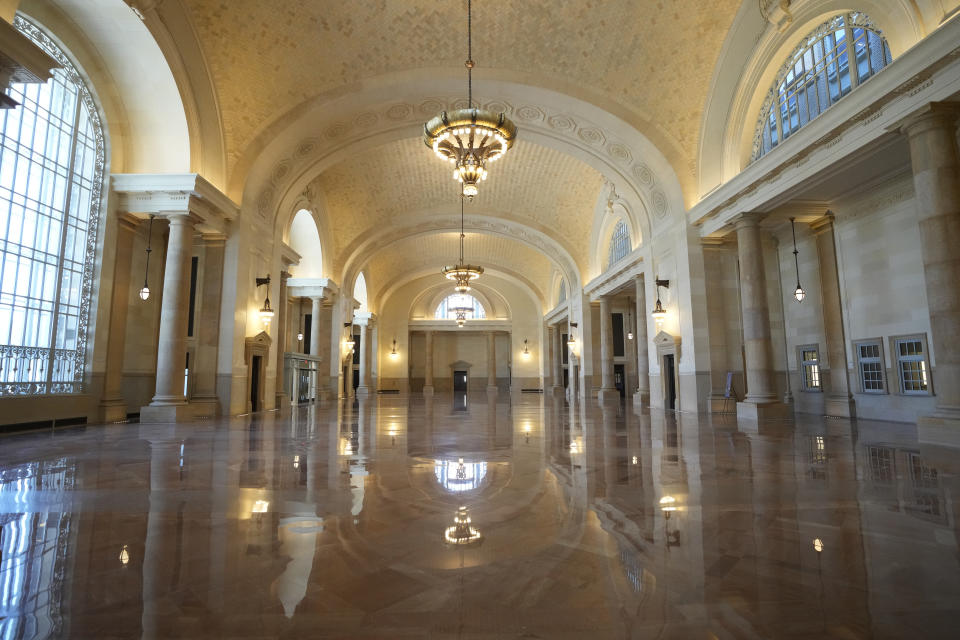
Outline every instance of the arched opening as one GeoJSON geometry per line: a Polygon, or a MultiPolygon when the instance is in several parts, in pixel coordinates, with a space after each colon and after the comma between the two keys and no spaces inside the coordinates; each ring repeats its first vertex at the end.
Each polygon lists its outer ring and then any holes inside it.
{"type": "Polygon", "coordinates": [[[323,276],[322,267],[322,253],[319,233],[315,222],[311,213],[305,209],[301,209],[295,215],[291,224],[290,233],[290,245],[301,257],[299,264],[291,269],[297,278],[319,278],[323,276]]]}
{"type": "Polygon", "coordinates": [[[632,250],[629,231],[625,222],[620,219],[615,226],[611,235],[608,246],[607,263],[607,268],[627,256],[632,250]]]}
{"type": "Polygon", "coordinates": [[[368,312],[368,306],[367,289],[364,274],[360,273],[355,282],[353,292],[353,297],[360,305],[359,312],[364,313],[368,312]]]}
{"type": "Polygon", "coordinates": [[[44,84],[11,84],[9,94],[20,106],[0,112],[0,238],[0,290],[0,395],[23,395],[82,392],[101,205],[105,158],[104,133],[93,97],[67,55],[36,25],[18,15],[13,25],[57,60],[62,68],[54,69],[52,79],[44,84]]]}

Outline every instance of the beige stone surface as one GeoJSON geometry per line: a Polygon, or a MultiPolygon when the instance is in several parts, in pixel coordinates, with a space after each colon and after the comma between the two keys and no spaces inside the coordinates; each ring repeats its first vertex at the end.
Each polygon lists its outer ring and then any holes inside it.
{"type": "MultiPolygon", "coordinates": [[[[518,77],[533,85],[561,86],[637,115],[680,150],[689,162],[695,155],[702,114],[715,61],[740,2],[732,0],[704,3],[696,0],[584,2],[559,3],[541,1],[476,3],[474,7],[474,59],[478,62],[475,90],[481,95],[483,73],[518,77]]],[[[247,0],[185,0],[220,99],[230,167],[260,130],[294,106],[316,97],[386,73],[439,68],[461,70],[466,52],[466,3],[410,0],[399,2],[346,2],[307,0],[286,0],[281,4],[247,0]]]]}

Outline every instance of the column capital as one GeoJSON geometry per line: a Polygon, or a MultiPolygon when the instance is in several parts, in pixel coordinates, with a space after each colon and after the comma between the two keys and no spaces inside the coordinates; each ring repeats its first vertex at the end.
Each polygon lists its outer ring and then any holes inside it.
{"type": "Polygon", "coordinates": [[[816,235],[833,230],[835,222],[835,216],[829,209],[823,216],[815,220],[809,224],[810,227],[816,235]]]}
{"type": "Polygon", "coordinates": [[[239,216],[239,206],[200,175],[192,174],[112,174],[111,179],[111,188],[118,195],[119,209],[144,216],[153,214],[171,218],[190,215],[195,217],[199,226],[205,231],[226,232],[227,224],[239,216]]]}
{"type": "Polygon", "coordinates": [[[933,129],[952,129],[956,126],[958,117],[960,113],[960,103],[944,102],[932,102],[924,105],[889,128],[891,130],[898,130],[909,137],[933,129]]]}
{"type": "Polygon", "coordinates": [[[759,212],[742,212],[735,215],[728,220],[729,225],[730,224],[736,229],[755,226],[759,225],[759,222],[767,215],[759,212]]]}

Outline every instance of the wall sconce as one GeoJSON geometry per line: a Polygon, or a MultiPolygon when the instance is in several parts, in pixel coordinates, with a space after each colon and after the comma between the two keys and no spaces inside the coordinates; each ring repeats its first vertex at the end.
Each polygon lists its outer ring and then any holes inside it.
{"type": "MultiPolygon", "coordinates": [[[[355,342],[353,338],[352,331],[348,332],[348,338],[344,340],[344,344],[352,354],[355,344],[355,342]]],[[[344,328],[351,328],[353,324],[352,322],[344,322],[344,328]]]]}
{"type": "Polygon", "coordinates": [[[522,355],[525,359],[529,359],[530,357],[530,352],[528,346],[528,341],[526,338],[524,341],[524,345],[522,353],[522,355]]]}
{"type": "Polygon", "coordinates": [[[629,340],[633,340],[634,336],[632,329],[631,306],[631,300],[628,296],[627,300],[628,304],[627,309],[627,325],[628,329],[627,338],[629,340]]]}
{"type": "Polygon", "coordinates": [[[150,290],[148,286],[149,263],[152,250],[152,227],[155,215],[151,214],[148,228],[148,232],[146,252],[146,263],[145,270],[144,285],[139,292],[139,296],[141,300],[146,301],[150,295],[150,290]]]}
{"type": "Polygon", "coordinates": [[[651,316],[658,322],[662,322],[665,317],[666,317],[667,313],[663,307],[660,298],[660,287],[669,288],[669,280],[662,280],[658,278],[655,278],[655,282],[657,289],[657,297],[654,309],[651,313],[651,316]]]}
{"type": "Polygon", "coordinates": [[[578,327],[578,323],[569,322],[570,331],[567,343],[568,347],[572,349],[576,344],[576,339],[573,330],[578,327]]]}
{"type": "Polygon", "coordinates": [[[795,260],[795,264],[797,280],[797,285],[793,295],[798,303],[802,303],[806,295],[800,283],[798,259],[798,252],[796,243],[795,228],[795,217],[790,218],[793,241],[793,253],[795,260]]]}
{"type": "Polygon", "coordinates": [[[270,305],[269,296],[269,287],[271,280],[269,275],[264,278],[256,278],[256,284],[257,288],[263,285],[267,285],[267,294],[265,298],[264,306],[260,309],[259,314],[264,327],[268,327],[275,314],[270,305]]]}
{"type": "Polygon", "coordinates": [[[123,545],[119,555],[119,560],[122,566],[126,567],[130,561],[130,555],[128,549],[128,545],[123,545]]]}
{"type": "Polygon", "coordinates": [[[397,344],[396,339],[393,339],[392,344],[392,348],[390,354],[389,354],[392,359],[398,359],[400,354],[399,354],[397,350],[397,344]]]}

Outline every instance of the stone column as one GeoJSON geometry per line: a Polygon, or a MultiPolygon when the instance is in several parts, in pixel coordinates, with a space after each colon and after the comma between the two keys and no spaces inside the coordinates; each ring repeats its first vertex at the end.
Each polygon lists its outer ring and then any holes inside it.
{"type": "Polygon", "coordinates": [[[431,395],[434,393],[433,378],[433,338],[432,331],[425,331],[425,372],[423,392],[424,395],[431,395]]]}
{"type": "Polygon", "coordinates": [[[311,332],[310,355],[319,357],[322,352],[322,345],[323,339],[321,335],[321,306],[323,301],[323,297],[311,297],[311,332]]]}
{"type": "Polygon", "coordinates": [[[821,310],[824,325],[826,353],[829,371],[827,394],[825,401],[825,412],[827,416],[848,417],[856,417],[856,407],[850,391],[845,334],[844,330],[835,240],[834,215],[828,212],[826,216],[812,225],[816,238],[818,251],[822,301],[821,310]]]}
{"type": "MultiPolygon", "coordinates": [[[[353,386],[354,362],[354,350],[358,348],[355,343],[354,346],[347,355],[346,365],[346,382],[345,397],[352,398],[356,395],[353,386]]],[[[353,325],[351,324],[348,328],[348,340],[353,342],[353,325]]]]}
{"type": "Polygon", "coordinates": [[[494,332],[487,332],[487,392],[490,394],[496,394],[498,390],[497,386],[496,369],[496,352],[495,341],[496,337],[494,332]]]}
{"type": "Polygon", "coordinates": [[[787,406],[777,400],[773,377],[773,356],[762,247],[758,214],[744,213],[736,217],[734,221],[737,236],[740,272],[741,307],[742,312],[747,390],[745,401],[737,404],[737,415],[748,420],[754,420],[785,415],[787,406]]]}
{"type": "MultiPolygon", "coordinates": [[[[917,210],[919,222],[926,289],[931,328],[932,355],[935,359],[936,410],[933,415],[918,420],[921,440],[937,441],[941,436],[956,436],[960,427],[960,292],[957,287],[960,277],[960,158],[957,145],[957,105],[932,103],[910,117],[901,128],[909,140],[917,210]]],[[[947,444],[955,445],[955,440],[946,437],[947,444]]]]}
{"type": "Polygon", "coordinates": [[[553,329],[551,336],[554,357],[552,363],[554,371],[553,386],[553,392],[555,395],[563,392],[563,364],[562,357],[565,349],[567,348],[563,341],[560,325],[556,325],[553,329]]]}
{"type": "Polygon", "coordinates": [[[107,339],[107,357],[101,408],[103,422],[112,422],[125,421],[127,417],[127,408],[122,392],[125,340],[128,310],[130,302],[131,263],[134,234],[138,221],[135,217],[126,214],[119,216],[113,284],[113,291],[110,310],[110,329],[107,339]]]}
{"type": "Polygon", "coordinates": [[[647,330],[647,313],[645,297],[645,283],[643,275],[638,275],[634,277],[635,284],[636,306],[635,310],[637,319],[636,334],[638,387],[633,399],[634,403],[638,406],[649,406],[650,389],[649,384],[649,356],[648,352],[649,344],[647,330]]]}
{"type": "Polygon", "coordinates": [[[194,407],[194,415],[213,416],[219,413],[216,393],[217,361],[219,339],[221,295],[223,279],[225,237],[219,236],[204,236],[203,272],[200,290],[201,297],[198,301],[199,315],[194,373],[195,385],[191,403],[194,407]]]}
{"type": "Polygon", "coordinates": [[[275,377],[276,383],[275,394],[276,398],[275,407],[280,408],[286,405],[286,395],[284,384],[286,378],[284,354],[286,350],[286,346],[288,330],[287,310],[288,306],[287,291],[287,279],[291,276],[287,271],[281,271],[277,303],[276,340],[276,354],[275,377]]]}
{"type": "Polygon", "coordinates": [[[169,218],[169,233],[165,265],[158,347],[155,395],[150,405],[141,408],[141,422],[173,422],[190,418],[190,409],[184,394],[184,388],[190,285],[190,269],[193,243],[194,221],[189,215],[174,215],[169,218]]]}
{"type": "Polygon", "coordinates": [[[609,300],[605,297],[601,297],[599,301],[600,310],[601,386],[598,398],[601,402],[619,400],[619,394],[614,385],[613,374],[612,318],[609,306],[609,300]]]}
{"type": "Polygon", "coordinates": [[[553,363],[555,354],[555,328],[552,326],[547,326],[546,336],[542,352],[542,356],[544,360],[544,384],[543,382],[544,391],[552,390],[555,386],[554,377],[555,368],[553,363]]]}
{"type": "Polygon", "coordinates": [[[360,325],[360,356],[359,361],[360,375],[359,386],[357,390],[357,395],[363,397],[369,396],[370,390],[370,372],[369,359],[370,355],[369,342],[370,335],[369,320],[360,325]]]}

